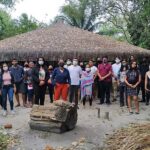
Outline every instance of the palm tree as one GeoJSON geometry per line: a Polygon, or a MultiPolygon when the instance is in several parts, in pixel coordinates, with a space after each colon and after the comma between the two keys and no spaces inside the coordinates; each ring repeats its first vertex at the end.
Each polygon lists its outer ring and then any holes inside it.
{"type": "Polygon", "coordinates": [[[94,31],[96,27],[100,24],[100,21],[98,19],[100,10],[100,0],[68,0],[68,4],[64,5],[61,10],[62,15],[56,17],[55,20],[56,22],[61,20],[68,24],[72,25],[70,26],[75,26],[82,29],[90,31],[94,31]],[[98,23],[97,21],[98,20],[98,23]]]}

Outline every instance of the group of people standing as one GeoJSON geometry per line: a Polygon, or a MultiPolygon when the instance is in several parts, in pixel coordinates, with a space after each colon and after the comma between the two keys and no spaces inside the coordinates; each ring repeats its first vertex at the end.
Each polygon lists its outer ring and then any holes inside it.
{"type": "Polygon", "coordinates": [[[6,116],[7,114],[7,96],[10,103],[11,114],[15,114],[14,109],[13,95],[15,94],[15,96],[17,103],[16,107],[19,107],[20,105],[19,93],[22,93],[23,107],[32,107],[33,104],[44,105],[46,91],[48,86],[50,102],[53,103],[53,99],[56,101],[60,99],[67,101],[67,100],[78,107],[78,102],[80,98],[83,103],[84,108],[87,100],[89,101],[89,105],[92,106],[92,102],[97,96],[101,102],[99,104],[101,105],[105,103],[109,105],[111,104],[110,98],[112,93],[113,98],[112,102],[117,100],[118,94],[119,92],[120,100],[120,107],[127,105],[130,114],[133,113],[131,105],[131,100],[133,99],[135,103],[136,109],[136,114],[139,114],[139,108],[138,95],[141,88],[142,94],[142,101],[149,105],[150,91],[150,65],[147,63],[145,58],[143,58],[142,63],[138,64],[135,58],[131,56],[129,61],[116,57],[115,62],[112,64],[108,62],[108,58],[109,57],[105,56],[101,58],[103,59],[97,58],[97,64],[94,65],[93,59],[85,64],[82,62],[79,63],[77,57],[72,60],[68,59],[65,64],[64,60],[60,59],[58,63],[58,67],[55,68],[51,65],[47,66],[45,60],[41,57],[38,58],[36,64],[32,61],[24,63],[24,66],[19,65],[17,60],[15,59],[12,60],[12,66],[8,68],[8,64],[4,63],[1,70],[0,77],[0,103],[3,109],[3,115],[6,116]]]}

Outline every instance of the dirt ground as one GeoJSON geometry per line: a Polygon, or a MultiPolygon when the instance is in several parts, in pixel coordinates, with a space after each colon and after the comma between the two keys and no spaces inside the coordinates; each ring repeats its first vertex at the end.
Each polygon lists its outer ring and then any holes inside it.
{"type": "MultiPolygon", "coordinates": [[[[106,138],[108,134],[112,134],[114,130],[124,127],[126,127],[131,123],[141,123],[150,122],[150,106],[145,106],[145,104],[141,103],[140,104],[140,114],[138,115],[134,114],[130,116],[126,107],[120,108],[118,102],[112,103],[113,104],[108,106],[106,105],[98,105],[96,104],[100,101],[96,100],[98,101],[94,101],[92,108],[89,108],[88,103],[87,104],[85,110],[81,104],[80,104],[78,112],[78,120],[76,128],[74,130],[61,134],[50,133],[32,130],[29,127],[28,123],[30,119],[29,114],[31,110],[30,108],[25,108],[21,107],[19,108],[15,108],[15,110],[16,114],[13,116],[8,114],[8,116],[6,117],[0,116],[0,125],[2,126],[8,123],[12,124],[13,128],[9,130],[5,130],[5,131],[18,139],[16,140],[20,143],[15,144],[13,148],[9,148],[12,150],[42,150],[47,146],[45,145],[49,145],[55,148],[56,147],[66,147],[70,146],[73,142],[77,141],[82,138],[84,138],[89,142],[93,143],[101,147],[104,145],[104,141],[106,138]],[[108,120],[104,118],[105,114],[105,112],[109,112],[110,118],[109,120],[108,120]],[[97,108],[100,108],[100,118],[98,118],[98,113],[97,108]]],[[[48,96],[46,96],[46,104],[49,104],[48,96]]],[[[87,148],[87,150],[90,149],[91,148],[87,148]]]]}

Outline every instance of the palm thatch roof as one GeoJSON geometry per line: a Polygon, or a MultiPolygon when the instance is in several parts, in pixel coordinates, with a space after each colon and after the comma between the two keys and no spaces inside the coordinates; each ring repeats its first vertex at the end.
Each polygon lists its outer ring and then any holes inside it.
{"type": "Polygon", "coordinates": [[[104,55],[108,55],[109,57],[118,56],[125,56],[123,55],[129,56],[130,54],[139,56],[143,55],[150,56],[150,51],[140,48],[124,42],[120,42],[113,39],[107,36],[103,36],[96,34],[83,30],[60,23],[55,24],[47,28],[41,29],[39,29],[34,31],[19,35],[0,41],[0,61],[9,61],[14,58],[16,58],[21,61],[23,61],[27,59],[31,59],[35,60],[38,56],[43,56],[46,60],[51,61],[56,61],[60,58],[64,58],[64,59],[76,57],[85,60],[93,58],[100,57],[104,55]]]}

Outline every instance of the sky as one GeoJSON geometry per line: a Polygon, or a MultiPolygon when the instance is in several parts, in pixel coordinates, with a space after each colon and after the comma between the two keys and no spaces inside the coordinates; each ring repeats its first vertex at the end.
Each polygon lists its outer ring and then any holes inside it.
{"type": "Polygon", "coordinates": [[[26,13],[30,16],[31,16],[35,17],[38,21],[46,23],[49,23],[51,19],[52,20],[53,20],[55,16],[59,14],[60,7],[65,3],[65,0],[20,0],[20,2],[16,3],[14,10],[12,10],[11,14],[12,18],[18,18],[22,13],[26,13]]]}

